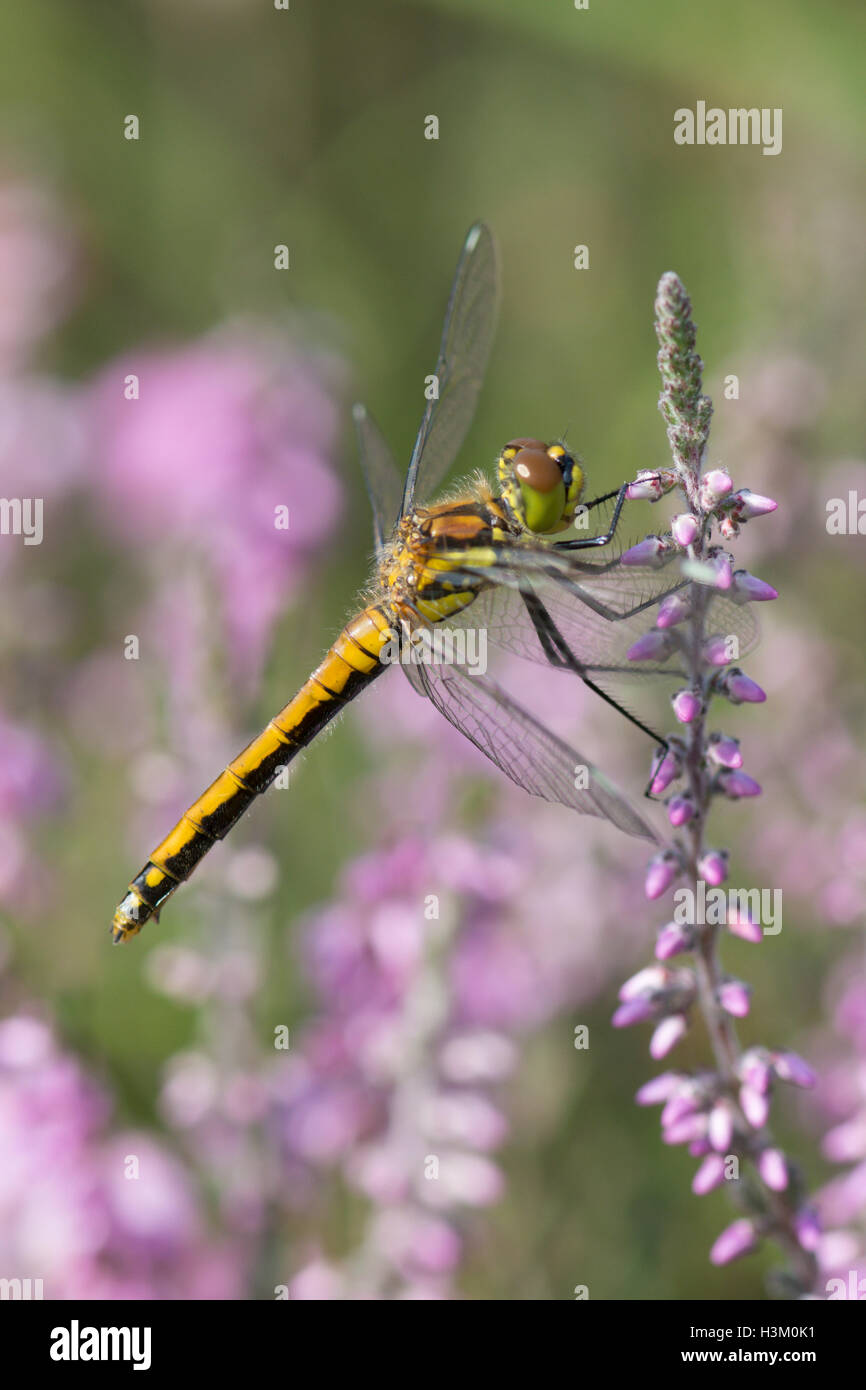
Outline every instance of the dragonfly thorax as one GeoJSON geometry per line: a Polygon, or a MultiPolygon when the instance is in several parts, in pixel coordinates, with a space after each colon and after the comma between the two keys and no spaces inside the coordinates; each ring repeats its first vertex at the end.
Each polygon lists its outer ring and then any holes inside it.
{"type": "Polygon", "coordinates": [[[496,463],[503,501],[520,528],[539,535],[551,534],[567,529],[573,522],[584,484],[583,470],[559,443],[547,445],[542,441],[529,438],[519,438],[508,442],[496,463]]]}

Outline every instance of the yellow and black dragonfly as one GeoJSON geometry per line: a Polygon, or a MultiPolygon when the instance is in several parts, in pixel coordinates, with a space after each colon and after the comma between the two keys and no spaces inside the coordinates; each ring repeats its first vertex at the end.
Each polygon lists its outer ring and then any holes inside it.
{"type": "MultiPolygon", "coordinates": [[[[521,437],[507,444],[497,460],[498,490],[494,492],[481,474],[445,501],[425,506],[415,500],[435,493],[457,456],[473,416],[493,338],[497,306],[497,264],[492,234],[479,222],[467,235],[452,287],[434,380],[404,481],[380,433],[363,406],[354,409],[362,466],[373,510],[376,568],[360,611],[347,624],[297,694],[191,806],[134,879],[113,916],[113,940],[120,943],[135,935],[278,775],[352,700],[397,662],[420,692],[515,783],[534,795],[608,820],[629,834],[656,841],[655,830],[599,770],[516,703],[492,679],[468,670],[459,638],[471,626],[508,651],[573,672],[658,742],[657,736],[605,690],[607,676],[630,669],[625,653],[647,625],[635,626],[640,614],[681,585],[653,569],[629,570],[614,560],[601,563],[578,559],[577,552],[609,545],[616,531],[628,484],[584,506],[614,502],[610,524],[605,534],[556,542],[551,538],[572,527],[584,488],[584,471],[562,444],[521,437]],[[453,639],[445,650],[431,640],[444,631],[453,639]]],[[[667,664],[642,663],[642,672],[668,674],[667,664]]]]}

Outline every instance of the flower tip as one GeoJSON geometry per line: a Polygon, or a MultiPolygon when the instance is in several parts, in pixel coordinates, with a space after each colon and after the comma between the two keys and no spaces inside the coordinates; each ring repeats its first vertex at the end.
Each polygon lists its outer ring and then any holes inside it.
{"type": "Polygon", "coordinates": [[[685,1016],[681,1014],[673,1014],[663,1019],[656,1028],[651,1038],[649,1050],[654,1060],[660,1060],[670,1052],[686,1033],[688,1025],[685,1016]]]}
{"type": "Polygon", "coordinates": [[[678,869],[678,862],[674,854],[664,853],[654,857],[649,863],[645,879],[644,889],[647,899],[652,901],[663,895],[676,876],[678,869]]]}
{"type": "Polygon", "coordinates": [[[702,856],[698,863],[699,874],[709,885],[715,887],[723,883],[727,876],[728,866],[728,859],[727,852],[711,849],[702,856]]]}
{"type": "Polygon", "coordinates": [[[672,706],[676,718],[680,723],[687,724],[692,723],[701,708],[701,701],[699,696],[693,691],[689,689],[682,689],[672,697],[672,706]]]}
{"type": "Polygon", "coordinates": [[[740,1219],[725,1229],[716,1240],[710,1252],[710,1262],[717,1266],[724,1265],[750,1252],[755,1248],[757,1241],[755,1229],[749,1219],[740,1219]]]}

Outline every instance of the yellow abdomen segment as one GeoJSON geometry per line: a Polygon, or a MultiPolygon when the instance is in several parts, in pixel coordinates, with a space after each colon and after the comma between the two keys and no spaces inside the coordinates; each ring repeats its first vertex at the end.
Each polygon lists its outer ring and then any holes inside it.
{"type": "Polygon", "coordinates": [[[280,771],[311,741],[340,710],[386,668],[378,659],[391,634],[391,620],[386,610],[373,605],[360,613],[347,625],[294,698],[230,764],[189,809],[136,876],[114,914],[112,930],[116,944],[136,935],[181,883],[187,879],[213,844],[226,835],[260,793],[264,792],[280,771]]]}

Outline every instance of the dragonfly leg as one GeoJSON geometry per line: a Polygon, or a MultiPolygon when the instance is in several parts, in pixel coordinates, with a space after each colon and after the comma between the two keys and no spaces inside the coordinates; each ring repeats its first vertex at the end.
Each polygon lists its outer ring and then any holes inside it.
{"type": "Polygon", "coordinates": [[[623,483],[620,488],[599,496],[584,504],[585,510],[589,510],[615,498],[616,501],[610,525],[606,533],[590,538],[577,538],[562,542],[554,542],[554,549],[569,551],[600,547],[610,544],[614,537],[630,483],[623,483]]]}
{"type": "Polygon", "coordinates": [[[611,543],[615,534],[628,489],[629,483],[624,483],[618,490],[598,497],[586,504],[587,510],[615,497],[616,501],[610,525],[606,533],[601,535],[587,538],[578,538],[562,542],[555,542],[553,548],[564,551],[573,551],[604,546],[611,543]]]}
{"type": "Polygon", "coordinates": [[[595,693],[659,746],[667,750],[668,741],[641,721],[591,678],[588,671],[571,650],[541,599],[533,593],[521,589],[521,596],[547,658],[551,664],[574,672],[595,693]]]}

